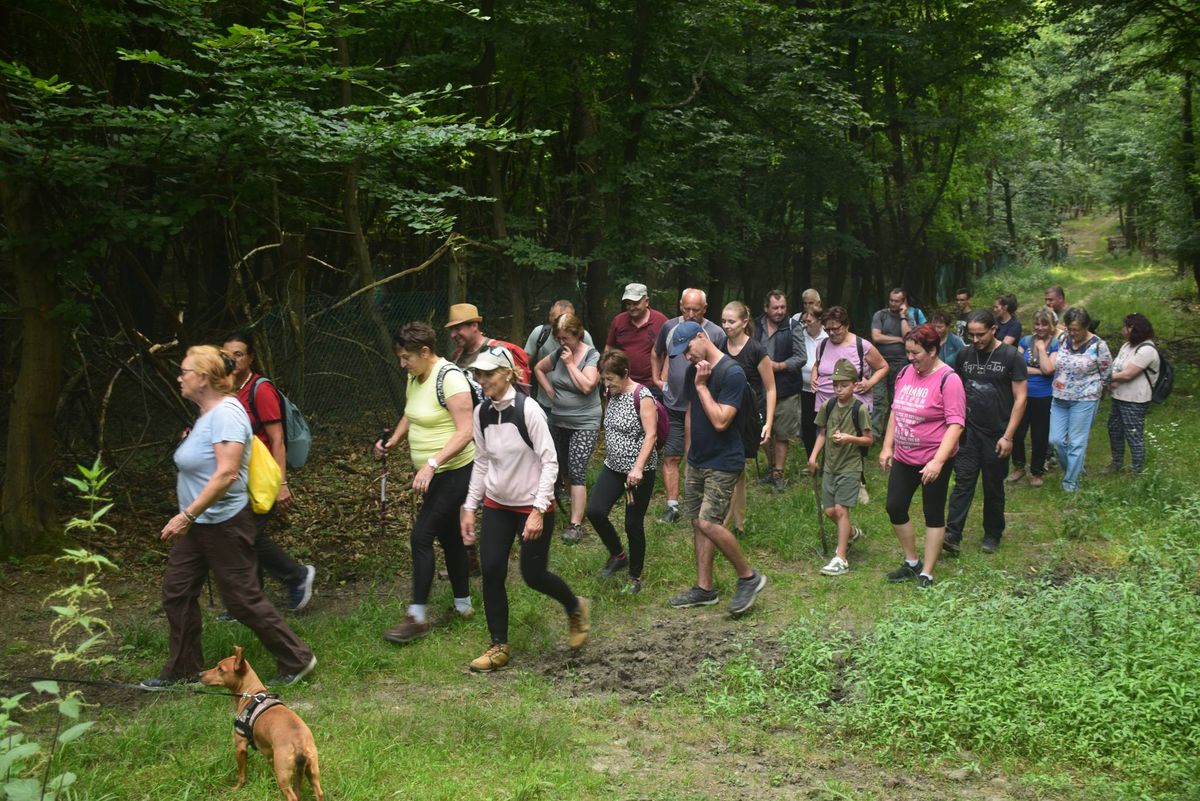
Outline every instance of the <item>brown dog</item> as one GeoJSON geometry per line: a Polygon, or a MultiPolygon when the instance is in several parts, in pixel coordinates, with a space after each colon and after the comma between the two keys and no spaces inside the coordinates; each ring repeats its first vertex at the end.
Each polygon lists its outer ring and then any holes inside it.
{"type": "Polygon", "coordinates": [[[203,672],[200,678],[204,685],[224,688],[240,697],[235,698],[234,738],[238,771],[238,779],[234,789],[242,788],[246,780],[247,748],[254,747],[272,762],[277,783],[287,801],[297,801],[302,779],[307,775],[317,801],[324,799],[319,780],[318,754],[311,731],[298,715],[271,696],[243,655],[243,648],[236,645],[234,655],[221,660],[215,667],[203,672]]]}

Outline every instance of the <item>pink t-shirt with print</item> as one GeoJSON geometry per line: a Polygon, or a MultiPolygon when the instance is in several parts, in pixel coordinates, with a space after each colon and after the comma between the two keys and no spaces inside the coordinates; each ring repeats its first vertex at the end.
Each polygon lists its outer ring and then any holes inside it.
{"type": "Polygon", "coordinates": [[[895,396],[892,407],[894,418],[894,459],[912,466],[923,466],[933,460],[949,425],[965,425],[966,396],[961,379],[948,365],[922,377],[911,364],[902,369],[896,380],[895,396]]]}

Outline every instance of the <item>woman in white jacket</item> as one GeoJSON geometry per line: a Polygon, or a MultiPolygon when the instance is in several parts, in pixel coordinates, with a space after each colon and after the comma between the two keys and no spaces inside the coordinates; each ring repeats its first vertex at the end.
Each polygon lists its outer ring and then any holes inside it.
{"type": "Polygon", "coordinates": [[[469,490],[461,515],[462,541],[469,546],[476,541],[476,513],[481,505],[484,509],[479,545],[485,612],[492,643],[484,653],[469,664],[473,672],[488,672],[505,667],[509,663],[507,577],[509,557],[514,540],[520,535],[520,569],[526,585],[559,601],[569,619],[568,645],[575,650],[586,642],[590,629],[588,600],[577,596],[560,577],[548,571],[548,554],[554,526],[554,484],[559,467],[544,411],[514,387],[514,368],[509,351],[500,345],[483,348],[469,367],[487,396],[472,413],[476,454],[469,490]]]}

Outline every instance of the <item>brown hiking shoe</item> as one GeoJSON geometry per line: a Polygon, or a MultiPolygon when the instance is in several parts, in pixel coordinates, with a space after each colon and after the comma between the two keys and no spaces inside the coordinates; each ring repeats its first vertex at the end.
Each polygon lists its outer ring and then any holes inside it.
{"type": "Polygon", "coordinates": [[[390,642],[402,644],[410,642],[425,636],[431,628],[431,624],[427,621],[423,623],[417,622],[413,615],[407,614],[404,622],[384,631],[383,637],[390,642]]]}
{"type": "Polygon", "coordinates": [[[589,637],[590,627],[589,601],[582,597],[577,597],[578,607],[577,611],[568,615],[569,628],[568,637],[568,644],[571,649],[577,649],[583,646],[589,637]]]}
{"type": "Polygon", "coordinates": [[[508,665],[510,658],[510,648],[508,644],[501,644],[493,643],[485,652],[469,664],[470,670],[474,672],[490,672],[504,668],[508,665]]]}

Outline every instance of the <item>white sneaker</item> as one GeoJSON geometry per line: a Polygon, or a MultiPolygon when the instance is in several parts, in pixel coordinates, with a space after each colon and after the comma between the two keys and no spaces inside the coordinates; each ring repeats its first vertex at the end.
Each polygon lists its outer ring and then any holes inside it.
{"type": "Polygon", "coordinates": [[[849,566],[847,561],[835,555],[828,564],[821,568],[820,573],[827,576],[837,576],[845,574],[849,572],[849,566]]]}

